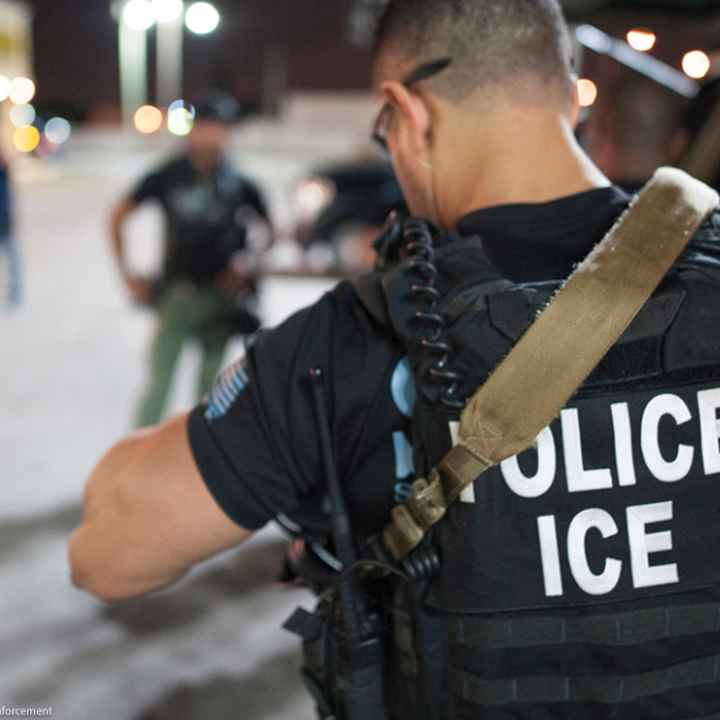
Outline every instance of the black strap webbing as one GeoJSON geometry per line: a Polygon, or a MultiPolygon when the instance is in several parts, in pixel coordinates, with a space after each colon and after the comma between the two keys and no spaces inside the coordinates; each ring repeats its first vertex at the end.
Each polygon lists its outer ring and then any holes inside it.
{"type": "Polygon", "coordinates": [[[551,676],[531,676],[486,680],[462,671],[451,672],[450,684],[452,693],[468,702],[479,705],[504,705],[514,703],[590,702],[612,704],[637,700],[649,696],[686,688],[717,683],[720,679],[720,654],[679,664],[666,668],[628,676],[610,676],[588,675],[573,677],[551,676]]]}
{"type": "Polygon", "coordinates": [[[453,641],[461,645],[489,649],[507,649],[570,644],[590,644],[612,646],[627,646],[695,635],[720,632],[720,604],[711,603],[702,605],[647,609],[603,616],[592,616],[572,618],[536,618],[490,619],[474,617],[461,617],[454,620],[451,632],[453,641]]]}

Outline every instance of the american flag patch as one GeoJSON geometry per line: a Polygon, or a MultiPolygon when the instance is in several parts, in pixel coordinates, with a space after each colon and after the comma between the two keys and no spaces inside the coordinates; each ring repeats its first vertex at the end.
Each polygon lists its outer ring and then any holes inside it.
{"type": "Polygon", "coordinates": [[[244,360],[240,360],[221,373],[209,395],[207,409],[205,413],[206,420],[211,421],[220,419],[226,415],[240,395],[249,384],[249,377],[246,370],[244,360]]]}

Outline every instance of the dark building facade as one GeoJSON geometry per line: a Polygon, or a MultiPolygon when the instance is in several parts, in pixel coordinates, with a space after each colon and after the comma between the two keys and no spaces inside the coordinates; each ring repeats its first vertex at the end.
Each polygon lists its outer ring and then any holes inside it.
{"type": "MultiPolygon", "coordinates": [[[[201,37],[185,32],[184,63],[185,96],[212,84],[231,91],[244,101],[256,105],[265,104],[284,89],[350,89],[367,87],[370,66],[368,50],[353,46],[348,26],[350,0],[214,0],[223,17],[221,27],[210,36],[201,37]]],[[[103,111],[110,117],[117,109],[119,93],[117,24],[111,14],[109,0],[31,0],[34,11],[34,57],[39,105],[62,108],[69,114],[91,116],[103,111]]],[[[154,33],[151,29],[149,36],[150,101],[154,100],[154,33]]]]}

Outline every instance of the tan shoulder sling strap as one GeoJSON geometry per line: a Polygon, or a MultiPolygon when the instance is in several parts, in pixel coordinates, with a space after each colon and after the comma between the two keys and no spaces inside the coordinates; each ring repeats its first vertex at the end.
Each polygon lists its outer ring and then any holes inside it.
{"type": "Polygon", "coordinates": [[[382,537],[386,548],[395,560],[402,560],[419,545],[428,530],[444,516],[449,506],[485,471],[532,446],[540,432],[550,424],[632,322],[705,219],[720,202],[717,192],[677,169],[661,168],[603,240],[599,243],[467,405],[461,419],[459,441],[427,478],[415,481],[408,503],[396,507],[382,537]]]}

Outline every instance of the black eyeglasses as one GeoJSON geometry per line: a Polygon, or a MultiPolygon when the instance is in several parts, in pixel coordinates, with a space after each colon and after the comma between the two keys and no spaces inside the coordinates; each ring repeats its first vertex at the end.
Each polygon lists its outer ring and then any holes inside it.
{"type": "MultiPolygon", "coordinates": [[[[402,82],[403,86],[409,89],[414,85],[437,75],[447,69],[453,62],[452,58],[443,58],[422,65],[408,74],[402,82]]],[[[392,112],[392,107],[390,103],[386,102],[381,109],[373,126],[371,138],[385,156],[390,155],[387,139],[392,112]]]]}

